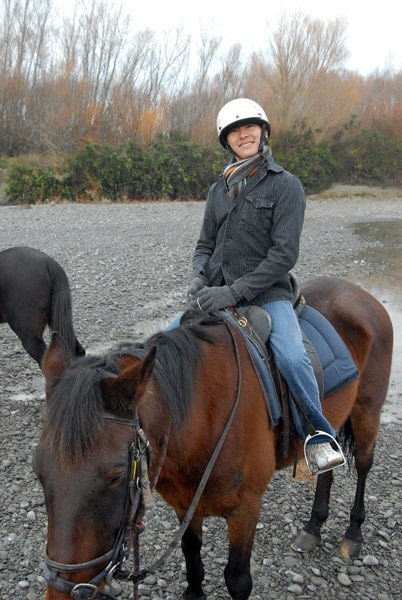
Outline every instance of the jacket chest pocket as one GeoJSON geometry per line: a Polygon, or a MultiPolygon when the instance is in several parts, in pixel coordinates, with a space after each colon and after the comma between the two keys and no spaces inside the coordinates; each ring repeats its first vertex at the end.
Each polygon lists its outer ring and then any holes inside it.
{"type": "Polygon", "coordinates": [[[272,222],[274,199],[268,196],[248,194],[245,199],[240,222],[240,228],[244,230],[254,232],[258,230],[266,231],[272,222]]]}

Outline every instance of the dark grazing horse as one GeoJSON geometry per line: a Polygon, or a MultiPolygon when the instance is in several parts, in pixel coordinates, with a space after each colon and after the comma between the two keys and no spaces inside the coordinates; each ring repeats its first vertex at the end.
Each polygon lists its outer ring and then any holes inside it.
{"type": "Polygon", "coordinates": [[[13,247],[0,252],[0,323],[7,322],[22,342],[23,347],[40,366],[46,349],[46,345],[43,339],[43,333],[47,324],[54,331],[59,332],[72,352],[82,355],[85,351],[75,336],[73,325],[71,293],[67,276],[64,270],[53,258],[38,250],[28,247],[13,247]]]}
{"type": "MultiPolygon", "coordinates": [[[[44,488],[48,518],[47,565],[52,574],[48,579],[47,600],[61,600],[69,597],[66,592],[79,582],[89,582],[86,588],[79,584],[75,593],[87,591],[94,598],[113,598],[97,589],[123,524],[126,520],[129,454],[134,433],[129,420],[137,417],[154,451],[149,475],[155,474],[164,438],[172,425],[167,451],[156,488],[182,521],[238,397],[237,409],[225,441],[194,514],[182,538],[182,549],[186,560],[188,586],[183,595],[186,600],[201,600],[207,598],[202,588],[204,573],[201,557],[203,517],[220,516],[227,520],[230,556],[223,572],[231,599],[246,600],[251,592],[250,556],[262,497],[275,470],[292,464],[293,456],[276,464],[275,453],[281,427],[271,430],[261,390],[243,340],[224,320],[210,316],[204,321],[183,323],[179,328],[155,335],[143,345],[142,356],[135,356],[137,349],[127,347],[103,356],[72,357],[58,336],[54,335],[43,362],[47,393],[47,414],[39,443],[34,454],[33,466],[44,488]]],[[[379,426],[381,408],[386,398],[391,365],[393,332],[389,317],[382,305],[364,290],[341,279],[324,277],[309,281],[302,290],[308,303],[324,314],[335,327],[350,350],[361,377],[323,401],[323,411],[337,431],[345,426],[353,440],[358,479],[355,500],[350,515],[350,523],[341,544],[342,554],[347,557],[357,557],[362,544],[361,526],[364,520],[364,491],[367,476],[373,461],[373,450],[379,426]]],[[[311,518],[294,544],[295,550],[310,550],[320,541],[320,527],[328,516],[328,504],[333,475],[331,471],[319,475],[311,518]]]]}

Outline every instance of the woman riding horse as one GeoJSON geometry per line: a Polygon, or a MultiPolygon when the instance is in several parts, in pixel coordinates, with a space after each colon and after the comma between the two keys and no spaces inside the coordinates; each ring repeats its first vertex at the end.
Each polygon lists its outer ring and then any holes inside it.
{"type": "MultiPolygon", "coordinates": [[[[190,307],[199,311],[214,311],[236,305],[259,305],[269,313],[272,323],[270,342],[279,369],[293,394],[319,434],[313,435],[306,446],[306,459],[320,473],[345,463],[339,447],[335,451],[329,442],[335,442],[336,433],[322,413],[319,392],[310,361],[306,354],[298,321],[291,303],[293,292],[289,272],[297,262],[306,202],[301,181],[274,163],[269,145],[270,124],[262,107],[252,100],[240,98],[227,103],[218,114],[217,129],[220,143],[233,155],[222,176],[209,191],[201,232],[193,257],[193,274],[188,293],[190,307]]],[[[306,442],[307,432],[298,415],[294,414],[302,442],[306,442]]]]}

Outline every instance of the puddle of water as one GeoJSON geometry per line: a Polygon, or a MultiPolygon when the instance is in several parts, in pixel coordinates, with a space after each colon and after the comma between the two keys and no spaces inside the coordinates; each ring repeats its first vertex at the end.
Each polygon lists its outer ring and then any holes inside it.
{"type": "Polygon", "coordinates": [[[388,398],[382,414],[382,422],[388,423],[398,421],[402,422],[402,221],[383,221],[370,223],[360,223],[355,225],[355,233],[369,242],[370,246],[365,252],[359,255],[359,262],[363,261],[372,267],[372,271],[369,275],[365,274],[361,275],[355,272],[352,277],[353,281],[368,291],[383,304],[390,316],[394,331],[394,340],[393,359],[388,398]]]}
{"type": "Polygon", "coordinates": [[[391,221],[382,221],[362,223],[355,223],[355,232],[357,233],[369,241],[379,242],[390,245],[402,245],[402,220],[395,220],[391,221]]]}
{"type": "Polygon", "coordinates": [[[389,286],[389,280],[395,278],[399,281],[399,285],[402,286],[402,220],[397,221],[387,221],[363,223],[359,223],[355,225],[355,233],[370,243],[369,247],[365,251],[359,255],[359,259],[364,261],[372,266],[373,270],[372,278],[380,280],[383,273],[389,286]]]}

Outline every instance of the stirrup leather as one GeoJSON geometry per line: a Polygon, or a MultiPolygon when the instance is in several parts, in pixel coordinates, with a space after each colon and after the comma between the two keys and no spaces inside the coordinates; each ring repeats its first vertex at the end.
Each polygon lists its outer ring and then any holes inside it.
{"type": "Polygon", "coordinates": [[[334,437],[327,433],[322,431],[317,430],[314,434],[308,434],[304,443],[304,454],[307,467],[310,474],[314,476],[317,476],[328,471],[344,466],[346,464],[346,460],[343,452],[338,442],[334,437]],[[306,448],[309,442],[313,439],[319,436],[324,436],[328,438],[328,442],[336,444],[336,450],[340,453],[342,458],[342,462],[332,467],[324,468],[320,469],[315,465],[311,465],[308,459],[306,448]]]}

